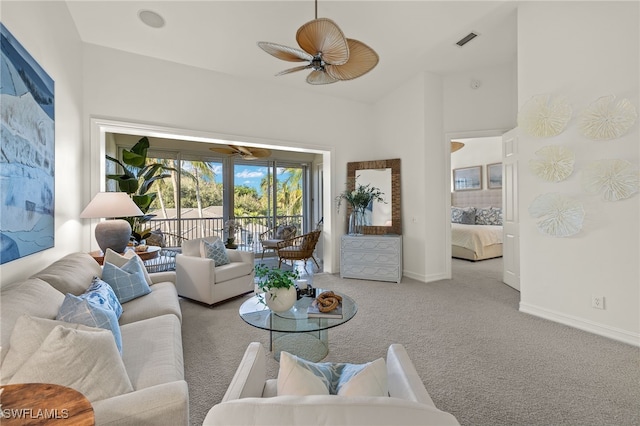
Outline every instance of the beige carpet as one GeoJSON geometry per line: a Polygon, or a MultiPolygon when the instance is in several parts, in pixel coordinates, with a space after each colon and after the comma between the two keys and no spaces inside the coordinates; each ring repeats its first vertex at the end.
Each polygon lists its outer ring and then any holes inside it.
{"type": "MultiPolygon", "coordinates": [[[[400,284],[357,280],[343,280],[333,275],[321,274],[314,277],[314,285],[344,292],[357,300],[360,309],[353,320],[329,331],[330,352],[325,361],[365,362],[383,356],[391,343],[401,343],[405,346],[435,403],[440,409],[453,413],[462,425],[640,425],[640,349],[518,312],[519,293],[500,282],[501,258],[475,263],[454,259],[454,279],[425,284],[406,278],[400,284]]],[[[258,341],[268,347],[268,332],[246,325],[237,314],[243,297],[211,309],[183,300],[183,337],[186,379],[189,384],[192,425],[200,425],[209,408],[220,401],[249,342],[258,341]]],[[[278,363],[268,355],[267,361],[269,377],[277,376],[278,363]]]]}

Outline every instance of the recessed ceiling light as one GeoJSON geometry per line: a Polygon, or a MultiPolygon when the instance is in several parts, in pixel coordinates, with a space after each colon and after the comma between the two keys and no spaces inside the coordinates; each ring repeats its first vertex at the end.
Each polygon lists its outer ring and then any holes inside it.
{"type": "Polygon", "coordinates": [[[165,25],[165,21],[163,17],[157,13],[153,11],[149,10],[141,10],[138,12],[138,16],[142,22],[149,26],[153,28],[160,28],[165,25]]]}

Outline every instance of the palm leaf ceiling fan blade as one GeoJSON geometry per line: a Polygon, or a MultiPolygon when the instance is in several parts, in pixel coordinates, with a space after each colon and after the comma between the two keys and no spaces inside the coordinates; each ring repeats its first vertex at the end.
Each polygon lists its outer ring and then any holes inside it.
{"type": "Polygon", "coordinates": [[[349,44],[350,54],[349,61],[343,65],[327,65],[326,72],[332,77],[337,80],[350,80],[362,76],[371,70],[377,65],[379,58],[376,52],[365,44],[357,40],[351,39],[347,39],[349,44]]]}
{"type": "Polygon", "coordinates": [[[310,65],[302,65],[304,66],[300,66],[292,68],[287,69],[280,72],[275,75],[278,76],[288,74],[290,73],[308,69],[312,68],[311,67],[310,65]]]}
{"type": "Polygon", "coordinates": [[[323,71],[314,70],[308,75],[306,79],[307,83],[314,85],[321,85],[333,83],[337,82],[338,80],[332,77],[327,73],[323,71]]]}
{"type": "Polygon", "coordinates": [[[230,145],[226,146],[214,146],[209,148],[210,150],[221,154],[228,155],[239,155],[245,159],[254,159],[268,157],[271,155],[271,150],[263,148],[259,148],[247,147],[235,145],[230,145]]]}
{"type": "Polygon", "coordinates": [[[349,59],[349,47],[346,39],[342,31],[332,20],[325,18],[319,18],[306,23],[299,28],[296,35],[296,39],[301,48],[306,52],[313,56],[322,55],[322,59],[327,63],[338,65],[346,63],[349,59]]]}
{"type": "Polygon", "coordinates": [[[292,62],[296,62],[309,61],[313,60],[313,56],[306,52],[299,49],[273,43],[269,42],[257,42],[258,46],[266,52],[279,59],[280,59],[292,62]]]}

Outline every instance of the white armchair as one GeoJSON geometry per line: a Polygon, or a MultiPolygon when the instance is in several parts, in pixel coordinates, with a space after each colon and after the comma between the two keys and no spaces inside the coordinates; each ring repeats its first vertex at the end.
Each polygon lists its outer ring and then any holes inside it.
{"type": "Polygon", "coordinates": [[[325,425],[369,425],[412,424],[445,426],[459,424],[454,416],[436,408],[404,347],[399,344],[393,344],[388,349],[386,362],[389,397],[321,395],[297,396],[277,396],[277,379],[266,379],[266,371],[265,350],[260,343],[254,342],[249,345],[237,370],[220,404],[215,405],[208,413],[203,423],[204,426],[219,425],[325,425]]]}
{"type": "Polygon", "coordinates": [[[201,239],[185,240],[182,244],[182,253],[176,256],[176,288],[179,295],[183,297],[211,305],[254,291],[254,253],[235,250],[226,250],[231,263],[216,267],[214,260],[207,258],[202,255],[201,245],[203,240],[212,243],[219,237],[206,237],[201,239]]]}

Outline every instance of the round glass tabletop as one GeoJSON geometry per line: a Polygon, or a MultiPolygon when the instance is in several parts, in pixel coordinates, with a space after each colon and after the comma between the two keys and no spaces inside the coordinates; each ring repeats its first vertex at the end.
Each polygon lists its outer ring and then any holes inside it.
{"type": "MultiPolygon", "coordinates": [[[[307,315],[307,309],[315,298],[310,296],[304,296],[299,299],[290,310],[278,313],[272,312],[261,300],[261,295],[255,295],[241,305],[239,312],[242,319],[247,323],[255,327],[276,332],[289,333],[303,333],[329,329],[345,323],[354,317],[357,312],[357,306],[354,300],[342,293],[334,292],[342,297],[342,318],[309,318],[307,315]]],[[[324,289],[315,289],[317,295],[326,290],[324,289]]]]}

